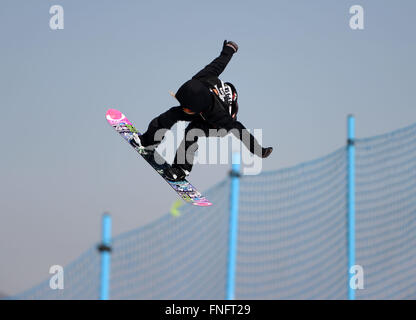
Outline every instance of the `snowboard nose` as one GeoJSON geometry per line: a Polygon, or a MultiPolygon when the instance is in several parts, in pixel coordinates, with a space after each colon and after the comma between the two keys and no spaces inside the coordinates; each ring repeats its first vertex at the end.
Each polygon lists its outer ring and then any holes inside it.
{"type": "Polygon", "coordinates": [[[112,118],[108,120],[118,120],[122,118],[123,116],[123,114],[119,111],[115,109],[109,109],[106,114],[107,119],[110,118],[112,118]]]}

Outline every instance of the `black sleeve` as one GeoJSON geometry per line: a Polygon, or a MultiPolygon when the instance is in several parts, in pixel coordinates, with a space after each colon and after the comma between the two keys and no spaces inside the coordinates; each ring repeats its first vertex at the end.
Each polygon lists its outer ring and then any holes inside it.
{"type": "Polygon", "coordinates": [[[262,147],[257,140],[245,127],[241,122],[235,120],[222,108],[214,104],[209,111],[201,114],[202,118],[210,124],[215,128],[220,129],[225,129],[229,132],[233,134],[237,139],[241,140],[248,150],[252,153],[261,157],[262,153],[262,147]]]}
{"type": "Polygon", "coordinates": [[[242,141],[245,146],[251,153],[256,155],[260,157],[262,157],[262,147],[254,136],[246,129],[242,123],[238,121],[234,121],[232,125],[232,130],[228,130],[238,139],[242,141]]]}
{"type": "Polygon", "coordinates": [[[191,78],[195,79],[207,77],[213,77],[211,76],[218,77],[222,73],[234,54],[234,50],[230,47],[228,46],[224,46],[219,56],[203,69],[191,78]]]}

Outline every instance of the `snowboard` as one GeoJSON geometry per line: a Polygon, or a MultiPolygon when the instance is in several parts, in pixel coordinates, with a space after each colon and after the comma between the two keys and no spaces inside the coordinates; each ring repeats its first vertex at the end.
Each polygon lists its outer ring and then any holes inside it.
{"type": "Polygon", "coordinates": [[[115,109],[109,109],[106,113],[106,118],[108,122],[129,144],[138,153],[143,157],[178,194],[185,202],[198,206],[211,206],[212,204],[190,183],[186,179],[179,181],[172,181],[168,179],[164,173],[166,169],[171,166],[167,163],[166,163],[160,154],[155,150],[153,151],[143,150],[130,144],[130,140],[133,139],[133,134],[141,135],[133,125],[126,117],[123,113],[115,109]]]}

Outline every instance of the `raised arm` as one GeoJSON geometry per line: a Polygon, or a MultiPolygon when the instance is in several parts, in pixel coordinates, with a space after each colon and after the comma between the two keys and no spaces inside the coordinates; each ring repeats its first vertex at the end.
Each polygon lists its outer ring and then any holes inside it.
{"type": "Polygon", "coordinates": [[[193,79],[208,77],[214,77],[212,76],[218,77],[222,73],[234,54],[238,50],[238,46],[235,42],[224,40],[223,47],[219,57],[216,58],[208,65],[203,69],[193,76],[193,79]]]}

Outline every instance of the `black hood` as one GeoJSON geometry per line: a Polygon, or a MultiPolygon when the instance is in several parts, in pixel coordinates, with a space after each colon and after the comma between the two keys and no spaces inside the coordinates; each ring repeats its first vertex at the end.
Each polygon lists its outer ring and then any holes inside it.
{"type": "Polygon", "coordinates": [[[196,79],[191,79],[183,84],[178,90],[175,96],[178,101],[179,101],[181,106],[188,108],[195,113],[199,113],[203,111],[207,110],[212,103],[213,96],[207,87],[200,81],[196,79]]]}

